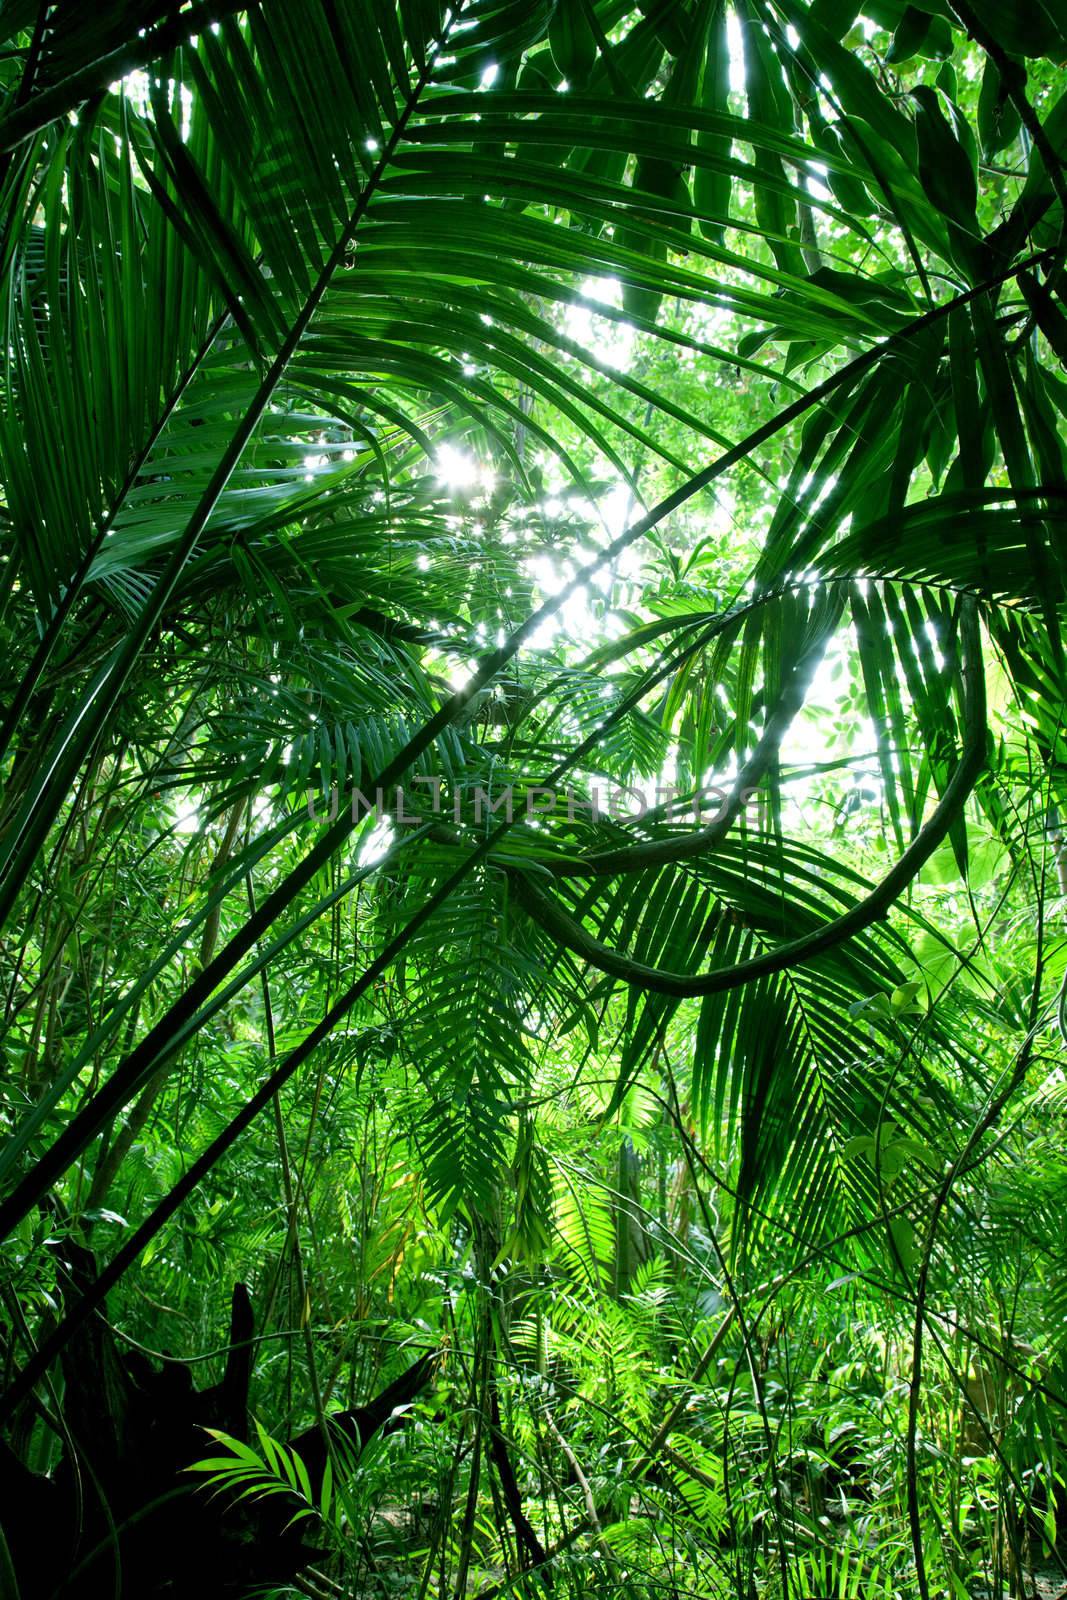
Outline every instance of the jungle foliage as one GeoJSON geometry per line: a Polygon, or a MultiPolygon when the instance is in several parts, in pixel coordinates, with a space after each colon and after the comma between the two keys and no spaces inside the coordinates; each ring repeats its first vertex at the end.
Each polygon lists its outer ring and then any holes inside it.
{"type": "Polygon", "coordinates": [[[1065,742],[1067,19],[1050,0],[305,0],[5,0],[0,6],[0,1062],[1,1590],[14,1596],[267,1594],[745,1600],[1022,1596],[1067,1580],[1067,1078],[1067,746],[1065,742]]]}

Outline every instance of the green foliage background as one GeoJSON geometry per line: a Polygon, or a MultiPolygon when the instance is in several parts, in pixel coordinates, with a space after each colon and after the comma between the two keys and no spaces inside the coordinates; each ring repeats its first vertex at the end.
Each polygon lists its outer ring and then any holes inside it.
{"type": "Polygon", "coordinates": [[[435,1393],[411,1423],[349,1466],[334,1504],[305,1507],[332,1536],[322,1580],[346,1593],[840,1596],[1022,1593],[1023,1573],[1052,1565],[1063,1508],[1065,1113],[1064,415],[1065,29],[1056,7],[938,0],[464,0],[276,0],[216,5],[0,5],[1,643],[5,665],[0,780],[5,1412],[25,1460],[47,1470],[60,1443],[25,1403],[80,1314],[48,1242],[70,1231],[96,1251],[110,1322],[150,1351],[215,1352],[233,1280],[251,1283],[260,1339],[253,1404],[267,1431],[250,1482],[287,1480],[283,1440],[328,1405],[369,1395],[421,1348],[442,1349],[435,1393]],[[507,1504],[491,1440],[503,1441],[545,1560],[535,1560],[507,1504]],[[347,796],[401,785],[412,826],[349,813],[347,796]],[[630,816],[563,803],[627,786],[630,816]],[[698,826],[689,800],[710,783],[728,799],[698,826]],[[515,821],[474,804],[514,788],[515,821]],[[521,796],[541,786],[562,801],[531,817],[521,796]]]}

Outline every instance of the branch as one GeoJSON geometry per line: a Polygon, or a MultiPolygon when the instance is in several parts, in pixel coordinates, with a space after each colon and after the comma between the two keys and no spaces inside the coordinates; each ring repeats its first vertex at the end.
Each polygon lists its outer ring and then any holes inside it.
{"type": "Polygon", "coordinates": [[[714,821],[704,828],[689,832],[682,836],[649,841],[599,852],[579,860],[545,861],[540,864],[555,877],[614,875],[667,864],[699,856],[716,847],[731,829],[752,791],[756,789],[777,755],[782,739],[803,705],[815,671],[825,651],[827,637],[822,637],[795,667],[767,721],[765,728],[751,756],[740,770],[727,798],[714,821]]]}
{"type": "Polygon", "coordinates": [[[509,880],[519,903],[553,938],[594,967],[638,989],[684,998],[728,991],[764,976],[783,971],[828,952],[884,917],[944,839],[972,789],[984,765],[986,744],[986,699],[978,620],[974,600],[966,599],[961,610],[961,631],[966,657],[964,669],[965,724],[963,754],[937,808],[892,869],[868,897],[817,931],[733,966],[698,975],[650,967],[626,957],[593,937],[553,899],[544,894],[516,868],[509,869],[509,880]]]}
{"type": "Polygon", "coordinates": [[[489,1383],[489,1400],[490,1404],[488,1449],[490,1457],[496,1470],[505,1501],[515,1532],[518,1547],[527,1553],[530,1567],[542,1565],[546,1559],[546,1552],[524,1511],[521,1494],[508,1451],[506,1437],[503,1431],[495,1375],[491,1375],[489,1383]]]}
{"type": "Polygon", "coordinates": [[[1026,70],[1006,52],[986,29],[965,0],[952,0],[953,9],[969,34],[995,64],[1002,80],[1045,166],[1047,175],[1062,203],[1067,207],[1067,183],[1064,178],[1063,165],[1032,105],[1025,94],[1026,70]]]}

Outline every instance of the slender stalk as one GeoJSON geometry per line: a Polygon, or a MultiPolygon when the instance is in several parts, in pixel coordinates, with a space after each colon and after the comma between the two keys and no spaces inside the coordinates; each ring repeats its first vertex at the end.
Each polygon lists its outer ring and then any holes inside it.
{"type": "MultiPolygon", "coordinates": [[[[972,1130],[961,1152],[952,1163],[936,1195],[930,1214],[915,1290],[915,1312],[912,1340],[912,1369],[910,1374],[906,1442],[906,1477],[908,1518],[920,1600],[931,1600],[923,1546],[922,1527],[918,1495],[918,1470],[917,1443],[923,1357],[923,1336],[927,1323],[926,1307],[934,1245],[941,1216],[955,1182],[968,1167],[971,1157],[986,1132],[992,1127],[1003,1108],[1024,1079],[1030,1062],[1036,1023],[1032,1026],[1001,1089],[992,1096],[985,1112],[972,1130]]],[[[1039,957],[1032,992],[1031,1012],[1035,1014],[1044,971],[1039,931],[1038,942],[1039,957]]]]}
{"type": "MultiPolygon", "coordinates": [[[[283,1114],[280,1098],[276,1093],[272,1101],[273,1119],[283,1184],[283,1191],[288,1221],[287,1242],[291,1247],[296,1274],[300,1309],[300,1324],[305,1347],[305,1356],[315,1418],[321,1434],[327,1459],[336,1467],[332,1441],[326,1419],[311,1329],[310,1302],[299,1235],[297,1197],[294,1188],[283,1114]]],[[[269,1062],[277,1061],[277,1045],[268,969],[265,965],[261,973],[261,986],[269,1062]]],[[[251,912],[255,910],[255,895],[251,874],[246,877],[247,898],[251,912]]]]}

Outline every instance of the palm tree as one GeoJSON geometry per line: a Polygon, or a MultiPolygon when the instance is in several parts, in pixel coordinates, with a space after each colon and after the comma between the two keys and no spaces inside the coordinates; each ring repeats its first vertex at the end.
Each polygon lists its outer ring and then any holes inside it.
{"type": "MultiPolygon", "coordinates": [[[[674,1111],[738,1154],[730,1250],[736,1268],[777,1227],[809,1243],[887,1216],[878,1152],[883,1129],[965,1165],[1024,1075],[1056,974],[1044,967],[1010,1021],[1027,1037],[1005,1084],[990,1085],[965,1003],[914,1010],[916,941],[952,943],[916,887],[938,870],[965,886],[980,852],[999,849],[1020,877],[1036,872],[1048,808],[1062,805],[1064,398],[1063,250],[1065,101],[1052,88],[1067,45],[1051,6],[1016,14],[989,3],[855,6],[826,0],[502,0],[78,6],[12,3],[2,8],[3,529],[0,626],[10,670],[0,737],[0,878],[12,1136],[1,1152],[3,1235],[17,1239],[49,1195],[96,1215],[198,1040],[216,1053],[254,1007],[264,1069],[11,1380],[7,1415],[281,1088],[313,1058],[341,1069],[353,1047],[404,1051],[422,1083],[420,1159],[428,1196],[447,1214],[495,1216],[495,1246],[535,1250],[552,1210],[544,1168],[523,1113],[546,1050],[610,1059],[615,1109],[650,1063],[668,1078],[674,1111]],[[796,806],[835,759],[802,753],[829,673],[842,669],[864,742],[841,760],[860,774],[833,818],[804,829],[796,806]],[[351,906],[355,935],[333,986],[307,980],[308,1009],[275,1031],[270,978],[308,961],[351,906]],[[865,1071],[876,999],[923,1040],[901,1068],[865,1071]],[[177,892],[152,873],[186,806],[207,844],[177,892]],[[415,822],[378,826],[349,795],[396,797],[415,822]],[[525,1211],[499,1216],[509,1174],[521,1169],[525,1211]]],[[[898,1214],[893,1247],[910,1267],[917,1234],[898,1214]]]]}

